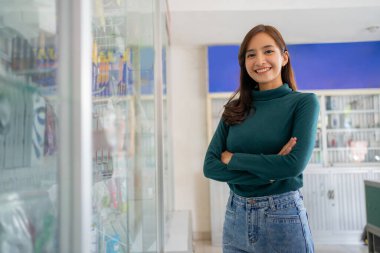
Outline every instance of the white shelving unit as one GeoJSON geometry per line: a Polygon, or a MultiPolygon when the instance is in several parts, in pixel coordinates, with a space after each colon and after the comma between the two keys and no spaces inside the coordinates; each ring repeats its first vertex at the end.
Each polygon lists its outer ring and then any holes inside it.
{"type": "MultiPolygon", "coordinates": [[[[304,186],[302,190],[305,197],[305,204],[309,213],[309,220],[316,243],[338,244],[343,243],[360,243],[360,236],[366,223],[364,196],[364,180],[380,180],[380,89],[363,89],[361,90],[337,90],[311,91],[318,95],[320,103],[320,111],[316,143],[309,165],[304,174],[304,186]]],[[[229,192],[227,184],[210,180],[212,243],[216,245],[221,245],[225,206],[229,192]]],[[[223,111],[223,106],[231,95],[230,93],[208,94],[208,130],[210,140],[223,111]]]]}

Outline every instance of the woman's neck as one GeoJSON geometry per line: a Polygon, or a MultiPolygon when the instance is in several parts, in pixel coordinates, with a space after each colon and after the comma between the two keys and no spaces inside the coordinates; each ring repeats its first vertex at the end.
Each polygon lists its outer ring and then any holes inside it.
{"type": "Polygon", "coordinates": [[[275,89],[283,85],[283,84],[282,80],[281,82],[271,83],[264,83],[258,84],[259,90],[262,91],[268,90],[275,89]]]}

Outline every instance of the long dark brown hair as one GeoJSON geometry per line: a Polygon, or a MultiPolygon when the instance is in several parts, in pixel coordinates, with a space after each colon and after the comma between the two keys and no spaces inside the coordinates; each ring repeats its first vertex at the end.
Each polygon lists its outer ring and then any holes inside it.
{"type": "MultiPolygon", "coordinates": [[[[287,52],[285,41],[279,31],[275,27],[260,24],[254,27],[247,33],[242,42],[239,51],[238,57],[240,68],[240,85],[230,98],[224,107],[224,111],[222,117],[225,122],[230,125],[238,124],[244,121],[250,112],[252,105],[252,89],[258,89],[258,83],[250,77],[246,69],[245,64],[246,51],[249,43],[252,38],[259,33],[264,32],[274,39],[276,44],[283,53],[287,52]]],[[[288,84],[292,90],[297,90],[295,79],[289,56],[288,58],[288,62],[281,70],[281,77],[283,82],[288,84]]]]}

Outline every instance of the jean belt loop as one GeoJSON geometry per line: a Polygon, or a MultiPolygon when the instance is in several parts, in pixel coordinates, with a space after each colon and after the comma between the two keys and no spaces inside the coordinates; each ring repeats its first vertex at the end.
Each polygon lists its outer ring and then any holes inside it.
{"type": "Polygon", "coordinates": [[[231,190],[230,192],[230,196],[228,202],[228,206],[231,207],[233,202],[234,194],[231,190]]]}
{"type": "Polygon", "coordinates": [[[274,201],[272,196],[269,196],[269,204],[271,209],[274,210],[275,208],[275,206],[274,201]]]}

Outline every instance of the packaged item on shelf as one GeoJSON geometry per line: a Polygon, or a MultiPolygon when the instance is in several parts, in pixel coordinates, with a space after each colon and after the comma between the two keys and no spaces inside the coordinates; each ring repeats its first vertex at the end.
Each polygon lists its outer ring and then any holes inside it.
{"type": "Polygon", "coordinates": [[[339,128],[340,126],[340,115],[338,114],[332,114],[330,120],[331,118],[331,128],[339,128]]]}
{"type": "Polygon", "coordinates": [[[32,46],[32,42],[28,42],[27,47],[27,54],[26,59],[27,57],[26,63],[26,67],[28,70],[32,70],[35,66],[34,63],[35,65],[35,54],[32,46]]]}
{"type": "Polygon", "coordinates": [[[9,252],[16,253],[33,252],[33,248],[32,227],[30,223],[24,208],[22,202],[18,200],[18,196],[15,194],[10,195],[6,195],[0,196],[0,201],[1,205],[0,212],[0,252],[9,252]]]}
{"type": "Polygon", "coordinates": [[[113,179],[108,180],[107,185],[109,195],[111,202],[111,207],[116,210],[117,209],[118,209],[119,202],[117,196],[117,190],[114,177],[113,179]]]}
{"type": "Polygon", "coordinates": [[[317,131],[315,143],[315,147],[314,145],[315,148],[320,148],[320,141],[321,137],[320,139],[321,135],[320,137],[321,133],[321,129],[319,128],[318,127],[317,131]]]}
{"type": "Polygon", "coordinates": [[[21,38],[18,36],[12,39],[11,61],[11,66],[12,70],[17,71],[20,69],[21,53],[21,38]]]}
{"type": "MultiPolygon", "coordinates": [[[[116,185],[118,199],[119,205],[119,210],[122,215],[127,213],[128,207],[128,203],[127,192],[128,194],[127,187],[127,178],[125,177],[121,178],[119,178],[116,182],[117,187],[116,185]]],[[[123,223],[124,219],[122,219],[120,224],[123,225],[123,223]]],[[[127,232],[127,230],[124,231],[127,232]]]]}
{"type": "Polygon", "coordinates": [[[362,162],[366,160],[366,156],[368,152],[368,142],[366,141],[352,141],[350,144],[350,156],[353,161],[358,162],[362,162]]]}
{"type": "Polygon", "coordinates": [[[21,194],[11,193],[0,196],[1,201],[0,216],[0,246],[0,252],[7,252],[18,253],[33,252],[37,253],[48,252],[56,252],[57,248],[57,238],[55,238],[56,226],[56,219],[53,213],[51,213],[52,207],[49,197],[46,191],[39,191],[37,192],[30,192],[21,194]]]}
{"type": "Polygon", "coordinates": [[[44,68],[45,70],[46,65],[45,61],[47,61],[47,58],[45,44],[46,43],[45,38],[45,34],[41,32],[38,39],[37,46],[36,44],[35,73],[32,77],[32,81],[37,84],[42,84],[45,77],[44,68]]]}
{"type": "Polygon", "coordinates": [[[92,53],[92,90],[93,94],[96,93],[96,92],[98,88],[97,86],[98,82],[98,49],[97,44],[94,40],[93,44],[92,53]]]}
{"type": "Polygon", "coordinates": [[[345,114],[347,115],[341,115],[343,116],[344,128],[348,129],[353,127],[351,116],[350,114],[345,114]]]}
{"type": "Polygon", "coordinates": [[[111,236],[106,236],[105,241],[106,239],[106,253],[119,253],[120,251],[120,236],[118,234],[114,234],[111,236]]]}
{"type": "Polygon", "coordinates": [[[18,81],[14,78],[0,76],[0,123],[1,127],[0,144],[0,169],[5,168],[14,168],[28,166],[30,165],[31,153],[31,137],[30,133],[32,128],[32,120],[31,116],[32,110],[32,96],[34,92],[33,88],[29,87],[24,83],[18,81]]]}
{"type": "Polygon", "coordinates": [[[56,136],[57,132],[56,125],[56,115],[53,107],[50,103],[46,103],[46,119],[45,128],[44,155],[52,155],[56,152],[57,148],[57,140],[56,136]]]}
{"type": "Polygon", "coordinates": [[[94,41],[93,52],[93,63],[92,68],[93,78],[92,89],[94,96],[118,96],[127,94],[127,77],[130,74],[126,73],[128,69],[126,61],[130,58],[127,54],[129,54],[129,50],[127,50],[123,53],[117,49],[98,50],[98,45],[94,41]]]}
{"type": "Polygon", "coordinates": [[[121,96],[127,94],[126,85],[126,84],[123,80],[123,72],[125,61],[123,55],[124,54],[120,54],[116,57],[118,57],[118,90],[117,94],[121,96]]]}
{"type": "Polygon", "coordinates": [[[33,222],[38,222],[42,225],[40,229],[36,235],[34,245],[34,252],[52,252],[49,250],[56,250],[57,246],[54,241],[56,241],[51,237],[53,237],[55,228],[55,218],[52,214],[48,213],[47,212],[44,216],[33,222]]]}
{"type": "Polygon", "coordinates": [[[33,147],[32,152],[32,164],[38,164],[44,153],[45,136],[46,116],[46,103],[45,99],[38,94],[33,94],[33,117],[32,140],[33,147]]]}
{"type": "Polygon", "coordinates": [[[35,86],[39,87],[41,92],[45,95],[50,95],[55,93],[56,91],[57,58],[55,44],[55,36],[50,36],[43,32],[41,32],[37,38],[32,38],[27,41],[25,39],[23,54],[22,66],[24,71],[18,72],[29,78],[35,86]]]}
{"type": "Polygon", "coordinates": [[[343,109],[340,106],[340,101],[339,97],[333,96],[331,96],[330,98],[331,104],[330,102],[331,108],[331,110],[338,110],[343,109]]]}
{"type": "Polygon", "coordinates": [[[134,73],[133,65],[132,64],[134,61],[134,56],[132,52],[131,48],[127,48],[124,53],[123,60],[123,84],[127,85],[126,86],[126,94],[133,94],[134,73]]]}
{"type": "Polygon", "coordinates": [[[110,61],[109,57],[108,52],[104,52],[106,53],[104,65],[104,87],[105,87],[104,91],[103,96],[108,96],[112,95],[110,93],[110,61]]]}

